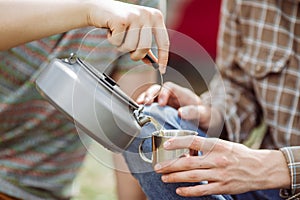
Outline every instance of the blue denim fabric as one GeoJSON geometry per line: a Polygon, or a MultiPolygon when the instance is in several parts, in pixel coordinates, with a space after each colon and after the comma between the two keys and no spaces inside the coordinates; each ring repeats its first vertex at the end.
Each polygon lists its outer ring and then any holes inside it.
{"type": "Polygon", "coordinates": [[[284,199],[279,196],[279,189],[275,189],[271,190],[261,190],[244,193],[243,194],[233,195],[233,199],[236,200],[282,200],[284,199]]]}
{"type": "MultiPolygon", "coordinates": [[[[156,130],[151,124],[146,124],[142,129],[140,137],[136,138],[127,150],[123,153],[130,170],[135,178],[138,180],[149,200],[172,200],[176,199],[181,200],[185,199],[194,200],[212,200],[210,199],[219,200],[224,200],[232,198],[219,195],[205,197],[187,198],[177,195],[175,191],[177,187],[182,186],[188,186],[200,184],[201,183],[182,183],[178,184],[170,183],[169,184],[161,182],[161,175],[154,172],[151,164],[143,161],[140,157],[138,153],[138,146],[140,145],[142,138],[149,136],[156,130]]],[[[178,116],[176,110],[170,107],[161,107],[156,104],[149,107],[145,107],[144,113],[153,117],[161,124],[163,125],[165,129],[185,129],[197,131],[200,135],[204,135],[193,123],[181,120],[178,116]]],[[[143,145],[143,152],[151,152],[151,139],[147,139],[143,145]]]]}
{"type": "MultiPolygon", "coordinates": [[[[157,131],[152,124],[146,124],[141,131],[141,135],[135,139],[128,149],[123,154],[130,170],[133,175],[139,182],[142,188],[149,200],[230,200],[234,199],[241,200],[274,200],[280,199],[278,195],[279,190],[274,190],[256,191],[234,196],[224,195],[215,195],[199,197],[182,197],[176,194],[176,188],[185,186],[189,186],[201,184],[202,183],[163,183],[161,180],[161,175],[154,172],[151,164],[144,161],[140,158],[138,151],[139,146],[143,138],[149,137],[153,131],[157,131]]],[[[198,126],[188,121],[183,120],[178,117],[177,110],[167,106],[165,107],[161,107],[155,103],[150,106],[145,107],[144,112],[147,115],[151,116],[159,122],[166,129],[184,129],[197,131],[200,136],[204,136],[204,133],[198,129],[198,126]]],[[[149,152],[147,156],[151,157],[151,139],[146,139],[143,145],[143,152],[149,152]]]]}

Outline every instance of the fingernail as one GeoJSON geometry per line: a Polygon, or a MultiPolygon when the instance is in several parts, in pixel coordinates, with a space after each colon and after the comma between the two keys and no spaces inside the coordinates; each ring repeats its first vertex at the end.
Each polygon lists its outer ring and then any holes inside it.
{"type": "Polygon", "coordinates": [[[142,97],[138,97],[136,101],[138,102],[136,103],[138,103],[142,102],[143,98],[142,97]]]}
{"type": "Polygon", "coordinates": [[[154,167],[154,168],[156,171],[161,169],[161,165],[160,164],[156,164],[154,167]]]}
{"type": "Polygon", "coordinates": [[[169,147],[171,143],[169,141],[165,141],[167,142],[164,142],[163,146],[165,147],[163,148],[168,148],[169,147]]]}
{"type": "Polygon", "coordinates": [[[164,175],[161,177],[161,178],[163,182],[167,182],[168,180],[168,176],[164,175]]]}
{"type": "Polygon", "coordinates": [[[188,116],[188,111],[185,109],[181,108],[180,107],[178,111],[180,112],[181,117],[184,117],[182,118],[186,117],[187,114],[188,116]]]}
{"type": "Polygon", "coordinates": [[[177,194],[183,194],[183,193],[181,188],[177,188],[176,191],[177,194]]]}
{"type": "Polygon", "coordinates": [[[161,98],[160,99],[159,97],[158,102],[161,106],[164,102],[165,101],[161,98]]]}

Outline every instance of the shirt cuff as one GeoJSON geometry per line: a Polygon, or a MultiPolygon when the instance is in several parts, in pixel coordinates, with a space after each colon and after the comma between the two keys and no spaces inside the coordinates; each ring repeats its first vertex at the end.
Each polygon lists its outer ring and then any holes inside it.
{"type": "Polygon", "coordinates": [[[300,193],[300,146],[295,146],[293,147],[285,147],[280,149],[280,150],[283,154],[284,155],[287,162],[288,167],[290,172],[291,182],[291,186],[289,190],[281,190],[281,195],[283,196],[281,197],[295,199],[290,197],[299,197],[300,193]]]}

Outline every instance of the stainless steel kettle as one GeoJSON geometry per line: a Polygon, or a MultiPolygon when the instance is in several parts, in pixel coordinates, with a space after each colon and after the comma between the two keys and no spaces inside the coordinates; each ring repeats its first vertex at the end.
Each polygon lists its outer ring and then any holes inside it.
{"type": "Polygon", "coordinates": [[[126,95],[120,88],[115,81],[105,74],[98,71],[92,66],[84,62],[73,53],[69,58],[61,59],[55,58],[45,67],[36,80],[36,86],[39,92],[53,105],[71,119],[78,128],[108,149],[114,152],[122,152],[130,145],[133,139],[139,135],[141,127],[146,123],[150,121],[149,117],[144,115],[142,111],[144,107],[139,105],[126,95]]]}

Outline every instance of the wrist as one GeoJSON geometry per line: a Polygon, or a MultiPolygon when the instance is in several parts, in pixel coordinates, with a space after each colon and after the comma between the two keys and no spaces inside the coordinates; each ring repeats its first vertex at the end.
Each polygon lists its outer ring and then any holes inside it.
{"type": "Polygon", "coordinates": [[[256,157],[259,159],[260,165],[258,166],[261,166],[259,170],[258,177],[260,179],[260,183],[262,183],[260,187],[260,189],[272,189],[279,188],[283,189],[283,188],[287,189],[290,188],[291,181],[288,167],[286,163],[286,161],[283,154],[278,150],[252,150],[256,153],[256,157]]]}
{"type": "Polygon", "coordinates": [[[89,26],[93,26],[99,28],[108,28],[108,21],[110,17],[111,19],[112,9],[119,7],[111,4],[117,3],[113,0],[82,0],[85,9],[84,13],[85,19],[85,23],[89,26]]]}
{"type": "MultiPolygon", "coordinates": [[[[96,26],[93,13],[95,9],[96,11],[98,6],[98,5],[96,1],[94,0],[83,0],[81,1],[82,3],[83,13],[82,17],[83,15],[83,20],[85,21],[84,23],[88,26],[96,26]]],[[[99,12],[101,12],[100,10],[99,12]]]]}

